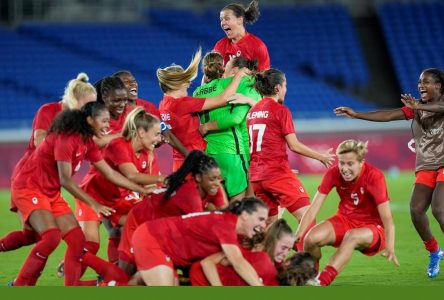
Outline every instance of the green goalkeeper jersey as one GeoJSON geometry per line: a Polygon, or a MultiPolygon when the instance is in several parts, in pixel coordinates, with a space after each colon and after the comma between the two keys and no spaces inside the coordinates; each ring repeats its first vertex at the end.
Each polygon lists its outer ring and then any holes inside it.
{"type": "MultiPolygon", "coordinates": [[[[207,142],[206,152],[209,154],[245,154],[249,158],[249,137],[246,122],[246,116],[250,108],[250,105],[229,105],[201,113],[201,123],[205,123],[213,121],[217,122],[219,130],[215,131],[211,131],[204,137],[207,142]]],[[[226,78],[216,79],[197,88],[193,94],[194,97],[203,98],[214,97],[220,95],[228,86],[232,82],[232,77],[226,78]]],[[[243,77],[236,92],[244,95],[257,101],[261,100],[261,96],[254,87],[254,77],[253,76],[243,77]]]]}

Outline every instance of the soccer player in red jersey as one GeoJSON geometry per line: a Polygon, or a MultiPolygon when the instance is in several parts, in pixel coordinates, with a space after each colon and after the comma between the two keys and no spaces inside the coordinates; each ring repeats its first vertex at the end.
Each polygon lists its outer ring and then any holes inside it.
{"type": "MultiPolygon", "coordinates": [[[[47,134],[52,122],[58,113],[67,109],[79,109],[89,102],[96,101],[96,90],[88,81],[88,76],[84,73],[79,73],[76,79],[70,80],[66,88],[61,102],[48,103],[39,108],[33,120],[31,137],[29,141],[28,146],[24,155],[16,165],[11,176],[11,182],[13,182],[16,175],[32,153],[43,141],[47,134]]],[[[0,251],[10,251],[28,245],[35,243],[38,239],[38,235],[25,223],[23,231],[15,231],[0,239],[0,251]]],[[[11,198],[11,211],[17,211],[17,210],[11,198]]]]}
{"type": "MultiPolygon", "coordinates": [[[[197,98],[188,96],[188,89],[192,80],[197,76],[198,68],[201,57],[201,50],[199,49],[196,53],[187,69],[184,70],[181,66],[173,65],[163,69],[159,68],[157,71],[157,76],[159,84],[164,96],[159,105],[159,109],[161,113],[162,120],[172,126],[172,130],[175,135],[182,143],[188,151],[194,150],[204,150],[206,145],[204,140],[199,131],[200,122],[197,113],[226,105],[228,99],[237,99],[241,104],[243,100],[248,103],[250,99],[242,95],[235,93],[242,77],[245,75],[246,70],[242,69],[234,76],[233,80],[220,96],[209,98],[197,98]]],[[[183,154],[173,148],[173,171],[177,170],[183,162],[185,158],[183,154]]]]}
{"type": "MultiPolygon", "coordinates": [[[[156,117],[145,112],[141,106],[128,113],[122,133],[122,137],[114,139],[102,151],[103,157],[112,168],[133,182],[142,186],[160,183],[164,181],[164,176],[159,175],[159,171],[153,164],[153,151],[155,146],[160,140],[160,122],[156,117]]],[[[116,211],[107,218],[114,227],[121,227],[125,222],[126,216],[135,203],[141,201],[141,196],[131,191],[122,189],[103,176],[97,168],[92,167],[79,186],[101,204],[112,208],[116,211]]],[[[99,228],[102,217],[96,213],[93,209],[81,200],[76,198],[76,207],[75,216],[85,234],[86,240],[85,249],[94,254],[98,252],[100,239],[99,228]]]]}
{"type": "MultiPolygon", "coordinates": [[[[252,245],[247,245],[247,248],[243,248],[242,251],[245,258],[252,266],[256,270],[264,285],[278,285],[278,277],[276,268],[284,264],[285,259],[292,248],[295,240],[292,230],[284,219],[280,219],[271,225],[267,230],[265,237],[261,235],[251,240],[252,245]],[[257,245],[255,239],[259,240],[257,245]]],[[[224,253],[219,252],[193,264],[190,273],[190,278],[193,285],[217,285],[232,286],[247,285],[245,281],[241,278],[227,262],[223,261],[225,257],[224,253]]]]}
{"type": "Polygon", "coordinates": [[[319,285],[329,285],[343,269],[350,259],[354,250],[360,250],[364,255],[373,256],[385,248],[384,254],[389,262],[399,265],[395,252],[395,236],[394,227],[384,175],[381,171],[364,161],[364,157],[367,150],[367,143],[354,140],[347,140],[338,145],[336,152],[338,159],[338,164],[327,171],[309,208],[304,215],[296,233],[296,239],[302,239],[304,233],[316,217],[331,190],[335,187],[340,199],[338,210],[336,214],[312,228],[305,237],[304,250],[308,252],[319,262],[321,255],[321,247],[328,245],[338,248],[323,271],[318,275],[319,285]]]}
{"type": "MultiPolygon", "coordinates": [[[[161,119],[160,113],[156,106],[152,103],[146,100],[144,100],[138,97],[138,83],[132,73],[126,70],[122,70],[115,73],[112,75],[120,78],[124,84],[127,90],[128,96],[128,105],[131,109],[137,106],[142,106],[145,110],[147,112],[161,119]]],[[[171,126],[162,121],[161,122],[161,129],[163,140],[169,144],[178,151],[184,155],[187,155],[188,151],[187,150],[171,131],[171,126]]]]}
{"type": "Polygon", "coordinates": [[[81,260],[85,238],[68,204],[61,196],[61,188],[63,187],[74,196],[83,200],[93,207],[97,213],[109,215],[113,212],[111,208],[101,205],[82,190],[71,177],[80,167],[85,157],[100,170],[109,179],[119,186],[146,194],[148,190],[133,183],[112,169],[103,159],[101,153],[92,139],[92,135],[102,136],[109,126],[109,114],[103,104],[96,102],[91,102],[83,106],[82,110],[67,110],[58,115],[54,121],[44,141],[30,156],[27,164],[23,166],[16,176],[11,189],[12,199],[23,219],[27,223],[40,235],[40,239],[31,251],[13,285],[35,285],[46,263],[48,256],[56,249],[62,237],[68,245],[65,257],[65,285],[76,285],[79,281],[81,265],[81,260]]]}
{"type": "Polygon", "coordinates": [[[231,58],[241,56],[250,60],[258,60],[258,69],[261,71],[266,70],[270,68],[270,60],[267,48],[263,41],[256,36],[246,31],[245,24],[256,22],[260,14],[257,1],[252,1],[246,9],[242,4],[233,3],[226,6],[220,11],[220,20],[221,26],[227,36],[218,41],[214,47],[214,51],[219,53],[223,56],[225,65],[231,58]]]}
{"type": "Polygon", "coordinates": [[[134,232],[140,224],[148,221],[166,217],[183,215],[194,212],[201,212],[205,210],[216,209],[224,209],[228,204],[227,198],[224,191],[220,185],[220,170],[215,160],[198,150],[194,150],[189,153],[180,169],[166,177],[166,189],[160,189],[144,199],[141,203],[137,204],[129,213],[124,226],[121,241],[119,245],[119,266],[123,269],[131,276],[135,271],[135,265],[133,253],[131,246],[131,240],[134,232]]]}
{"type": "Polygon", "coordinates": [[[410,202],[410,208],[411,218],[416,230],[424,244],[425,248],[429,253],[430,258],[427,273],[430,278],[436,277],[440,271],[439,263],[444,257],[444,253],[431,231],[428,218],[426,213],[430,206],[434,217],[438,222],[442,231],[444,231],[444,190],[444,153],[442,149],[442,142],[444,138],[444,131],[442,130],[444,106],[442,103],[444,94],[444,73],[441,69],[431,68],[422,71],[418,81],[418,88],[421,98],[418,102],[411,95],[402,94],[401,99],[405,105],[401,108],[371,112],[356,112],[348,107],[339,107],[335,109],[335,113],[340,116],[344,116],[371,121],[383,122],[397,120],[412,120],[412,131],[415,144],[416,160],[416,178],[410,202]]]}
{"type": "Polygon", "coordinates": [[[265,228],[268,211],[266,204],[256,198],[246,198],[241,201],[233,201],[225,211],[218,211],[193,213],[179,217],[169,217],[147,222],[140,225],[133,235],[132,242],[137,269],[146,285],[177,285],[177,278],[175,274],[175,268],[189,266],[194,262],[202,259],[212,254],[222,251],[240,276],[250,285],[262,285],[256,272],[243,256],[238,241],[238,234],[252,239],[255,233],[265,228]]]}
{"type": "MultiPolygon", "coordinates": [[[[300,221],[304,212],[308,209],[310,203],[309,197],[302,184],[289,166],[287,154],[287,147],[295,153],[318,160],[326,166],[330,166],[335,159],[331,149],[324,153],[320,153],[308,147],[298,140],[296,136],[291,113],[287,107],[283,105],[287,89],[285,74],[275,69],[269,69],[256,75],[255,87],[264,98],[251,108],[247,116],[247,122],[250,138],[250,180],[257,197],[265,201],[270,208],[269,221],[270,224],[278,218],[278,206],[285,208],[300,221]]],[[[303,245],[299,244],[297,249],[301,250],[303,245]]]]}

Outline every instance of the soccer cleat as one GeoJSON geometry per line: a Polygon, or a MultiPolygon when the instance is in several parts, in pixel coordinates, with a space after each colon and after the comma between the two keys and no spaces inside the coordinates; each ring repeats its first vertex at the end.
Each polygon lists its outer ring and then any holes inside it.
{"type": "Polygon", "coordinates": [[[8,288],[9,287],[15,286],[14,285],[14,280],[7,283],[8,288]]]}
{"type": "Polygon", "coordinates": [[[430,256],[430,261],[428,266],[427,273],[429,278],[433,278],[437,276],[438,275],[440,271],[440,267],[439,264],[442,259],[443,259],[444,255],[444,252],[440,247],[436,252],[430,253],[429,258],[430,256]]]}
{"type": "Polygon", "coordinates": [[[318,274],[314,277],[306,281],[305,285],[308,286],[322,286],[320,281],[319,278],[320,273],[318,274]]]}
{"type": "Polygon", "coordinates": [[[64,277],[64,261],[62,260],[57,267],[56,272],[57,277],[62,278],[64,277]]]}

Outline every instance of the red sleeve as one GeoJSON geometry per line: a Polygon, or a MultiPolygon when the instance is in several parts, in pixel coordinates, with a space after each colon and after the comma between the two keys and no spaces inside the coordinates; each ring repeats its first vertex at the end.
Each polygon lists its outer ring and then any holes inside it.
{"type": "Polygon", "coordinates": [[[282,109],[280,115],[279,120],[280,118],[282,126],[281,128],[281,132],[282,136],[285,136],[292,133],[295,133],[294,125],[293,123],[293,119],[291,113],[287,107],[282,107],[285,109],[282,109]]]}
{"type": "Polygon", "coordinates": [[[117,166],[118,166],[125,163],[131,163],[133,162],[132,157],[130,150],[131,151],[126,143],[121,139],[115,139],[106,147],[104,151],[104,155],[112,162],[117,166]]]}
{"type": "Polygon", "coordinates": [[[86,159],[87,159],[92,163],[98,162],[99,161],[103,159],[102,153],[101,152],[97,145],[94,142],[92,138],[89,138],[87,141],[86,145],[87,147],[86,159]]]}
{"type": "Polygon", "coordinates": [[[373,197],[374,201],[378,205],[385,202],[389,200],[388,191],[387,193],[387,188],[384,176],[381,172],[374,172],[370,177],[367,183],[367,189],[373,197]]]}
{"type": "Polygon", "coordinates": [[[43,130],[48,131],[52,123],[54,117],[52,112],[50,111],[49,106],[45,105],[41,107],[40,108],[35,115],[35,119],[34,130],[40,129],[43,130]]]}
{"type": "Polygon", "coordinates": [[[337,166],[333,166],[335,167],[330,168],[323,177],[322,181],[319,187],[318,188],[318,192],[322,193],[323,194],[328,194],[335,185],[336,180],[339,175],[339,171],[337,166]]]}
{"type": "Polygon", "coordinates": [[[72,162],[73,154],[77,147],[77,142],[78,144],[79,140],[75,138],[77,136],[67,136],[59,134],[56,138],[55,140],[54,147],[54,157],[55,161],[59,161],[72,162]]]}
{"type": "Polygon", "coordinates": [[[197,113],[202,111],[202,108],[206,100],[206,98],[205,98],[184,97],[182,99],[178,101],[176,108],[177,108],[177,112],[175,113],[183,115],[188,114],[197,113]]]}
{"type": "MultiPolygon", "coordinates": [[[[214,234],[216,235],[218,239],[220,244],[231,244],[238,245],[238,240],[236,230],[237,216],[234,215],[230,213],[223,213],[224,215],[220,218],[219,219],[218,226],[214,226],[215,230],[214,234]]],[[[217,214],[221,212],[213,212],[217,214]]]]}
{"type": "Polygon", "coordinates": [[[259,71],[267,70],[270,69],[270,59],[267,48],[263,42],[257,49],[257,54],[259,65],[258,67],[259,71]]]}
{"type": "Polygon", "coordinates": [[[213,51],[216,52],[217,52],[223,56],[224,56],[223,50],[225,50],[222,47],[222,43],[223,39],[219,40],[215,45],[213,51]]]}
{"type": "Polygon", "coordinates": [[[213,196],[209,196],[208,199],[208,203],[212,203],[213,204],[217,207],[220,207],[224,205],[225,203],[224,199],[224,195],[222,191],[222,187],[219,187],[218,192],[213,196]]]}
{"type": "Polygon", "coordinates": [[[410,120],[414,118],[414,110],[406,106],[405,106],[401,108],[405,116],[406,120],[410,120]]]}

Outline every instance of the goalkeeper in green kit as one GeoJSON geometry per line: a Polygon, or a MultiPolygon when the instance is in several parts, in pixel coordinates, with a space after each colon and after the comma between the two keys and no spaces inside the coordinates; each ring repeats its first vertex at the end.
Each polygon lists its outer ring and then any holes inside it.
{"type": "MultiPolygon", "coordinates": [[[[254,192],[247,193],[248,183],[249,155],[249,136],[246,124],[246,116],[251,106],[260,100],[261,96],[253,87],[255,81],[254,76],[244,76],[236,92],[251,98],[251,103],[242,105],[229,105],[201,113],[201,122],[200,131],[207,142],[206,153],[214,158],[219,165],[224,182],[224,185],[230,200],[240,200],[245,196],[251,196],[254,192]]],[[[200,98],[213,97],[222,93],[232,80],[237,71],[242,68],[247,68],[253,71],[257,69],[257,61],[253,60],[248,60],[242,57],[237,57],[229,61],[224,70],[223,63],[223,58],[219,53],[211,52],[206,55],[203,60],[204,84],[196,89],[192,96],[200,98]]]]}

